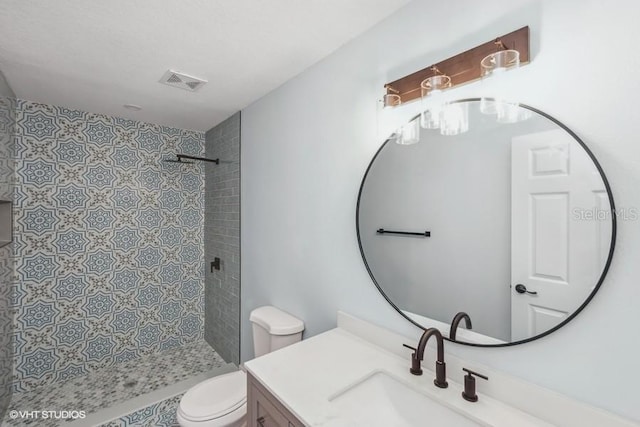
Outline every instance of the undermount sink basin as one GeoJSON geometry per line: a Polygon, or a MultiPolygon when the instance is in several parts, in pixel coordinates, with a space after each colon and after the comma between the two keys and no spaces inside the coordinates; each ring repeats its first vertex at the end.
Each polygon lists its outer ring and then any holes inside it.
{"type": "Polygon", "coordinates": [[[329,400],[339,414],[341,418],[348,419],[353,425],[389,427],[432,426],[471,427],[489,427],[487,424],[470,419],[469,417],[421,392],[384,371],[375,371],[361,380],[333,395],[329,400]]]}

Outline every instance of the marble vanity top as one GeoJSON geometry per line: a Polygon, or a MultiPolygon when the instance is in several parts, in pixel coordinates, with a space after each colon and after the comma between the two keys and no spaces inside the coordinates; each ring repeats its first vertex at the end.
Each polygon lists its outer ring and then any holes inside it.
{"type": "MultiPolygon", "coordinates": [[[[293,414],[307,426],[343,427],[372,424],[366,420],[367,411],[388,416],[394,412],[380,410],[381,402],[393,402],[396,415],[405,409],[410,411],[422,402],[444,414],[462,415],[471,421],[471,425],[521,427],[535,426],[590,427],[631,427],[639,424],[597,408],[491,369],[447,355],[447,372],[448,388],[440,389],[434,386],[434,349],[428,347],[423,364],[424,374],[417,377],[409,373],[411,351],[402,347],[402,343],[414,344],[418,337],[412,340],[339,311],[337,328],[245,363],[245,368],[293,414]],[[489,382],[477,381],[479,401],[475,403],[466,402],[461,396],[463,377],[462,366],[489,375],[489,382]],[[405,393],[412,403],[388,397],[377,399],[364,399],[360,396],[379,396],[365,393],[388,394],[386,387],[395,388],[399,394],[405,393]],[[372,378],[373,380],[346,399],[337,398],[372,378]],[[354,420],[354,415],[362,414],[362,424],[354,420]],[[351,407],[361,405],[356,411],[351,407]]],[[[417,424],[413,421],[403,420],[396,425],[444,426],[457,424],[435,419],[426,419],[417,424]]],[[[434,413],[422,410],[425,415],[434,413]]],[[[373,425],[383,425],[376,421],[373,425]]]]}
{"type": "MultiPolygon", "coordinates": [[[[342,408],[333,404],[332,398],[343,390],[377,372],[383,372],[451,409],[467,414],[482,425],[495,426],[551,426],[539,419],[479,393],[480,399],[475,403],[466,402],[461,396],[462,386],[449,377],[449,388],[439,389],[433,385],[434,373],[428,369],[433,367],[433,360],[426,360],[423,365],[424,373],[421,377],[412,375],[408,372],[409,360],[392,353],[340,328],[336,328],[297,344],[245,363],[246,369],[283,403],[300,421],[310,426],[353,426],[353,420],[347,420],[342,408]]],[[[429,425],[430,421],[439,426],[437,420],[427,420],[421,425],[429,425]]],[[[461,373],[455,372],[456,376],[462,379],[461,373]]],[[[365,401],[362,410],[367,412],[365,401]]]]}

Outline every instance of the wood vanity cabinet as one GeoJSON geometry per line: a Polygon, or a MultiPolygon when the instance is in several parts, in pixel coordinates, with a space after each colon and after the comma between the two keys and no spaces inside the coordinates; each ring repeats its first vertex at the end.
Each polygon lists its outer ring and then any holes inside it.
{"type": "Polygon", "coordinates": [[[260,383],[249,373],[247,373],[247,427],[304,427],[304,424],[301,422],[288,410],[260,383]]]}

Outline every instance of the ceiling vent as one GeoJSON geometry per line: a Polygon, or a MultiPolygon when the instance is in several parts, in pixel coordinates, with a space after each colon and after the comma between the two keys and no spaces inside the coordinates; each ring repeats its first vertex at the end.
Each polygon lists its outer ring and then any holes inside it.
{"type": "Polygon", "coordinates": [[[160,83],[186,90],[193,92],[198,90],[208,82],[206,80],[195,77],[178,72],[169,70],[161,77],[160,83]]]}

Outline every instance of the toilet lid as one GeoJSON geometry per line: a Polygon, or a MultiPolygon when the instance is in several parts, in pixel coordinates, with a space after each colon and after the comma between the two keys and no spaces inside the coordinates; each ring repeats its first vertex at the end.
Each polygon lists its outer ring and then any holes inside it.
{"type": "Polygon", "coordinates": [[[180,402],[180,409],[183,415],[194,421],[209,420],[222,417],[236,410],[246,403],[246,389],[247,385],[246,374],[242,371],[237,371],[231,373],[211,378],[200,383],[189,390],[182,398],[180,402]]]}

